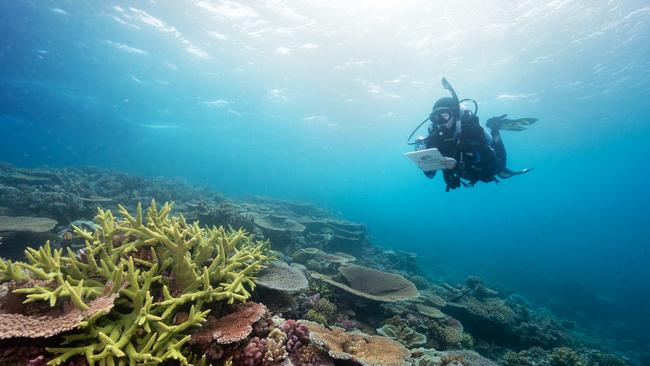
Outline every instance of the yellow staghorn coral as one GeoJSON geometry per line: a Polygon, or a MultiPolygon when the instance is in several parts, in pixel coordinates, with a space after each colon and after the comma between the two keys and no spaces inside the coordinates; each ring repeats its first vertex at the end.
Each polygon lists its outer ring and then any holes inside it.
{"type": "Polygon", "coordinates": [[[120,219],[114,217],[110,210],[99,209],[96,219],[99,228],[92,232],[75,227],[75,232],[85,239],[85,248],[78,254],[69,249],[52,249],[49,243],[38,249],[26,249],[26,262],[0,261],[0,281],[24,282],[31,279],[33,284],[16,289],[14,293],[25,298],[25,302],[45,302],[55,307],[70,302],[78,310],[87,313],[98,297],[114,294],[115,305],[106,316],[93,316],[80,322],[78,331],[65,336],[64,346],[47,350],[58,355],[49,361],[49,365],[63,364],[71,357],[78,355],[85,357],[89,365],[153,365],[172,359],[184,365],[200,359],[189,353],[185,344],[191,339],[190,334],[204,322],[210,310],[204,310],[207,304],[214,301],[240,302],[250,298],[250,292],[255,286],[255,275],[271,260],[267,242],[254,241],[252,236],[244,231],[226,230],[222,227],[202,228],[198,222],[187,223],[182,215],[171,216],[172,205],[168,203],[159,209],[153,200],[145,214],[139,204],[134,215],[119,205],[120,219]],[[174,322],[174,315],[180,312],[188,314],[182,322],[174,322]]]}

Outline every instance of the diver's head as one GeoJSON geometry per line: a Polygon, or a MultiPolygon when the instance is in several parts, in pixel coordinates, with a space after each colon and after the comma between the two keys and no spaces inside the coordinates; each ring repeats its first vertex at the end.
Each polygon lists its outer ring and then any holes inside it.
{"type": "Polygon", "coordinates": [[[450,97],[444,97],[437,100],[434,105],[431,113],[429,117],[430,121],[435,125],[440,127],[444,127],[448,129],[452,128],[455,121],[459,119],[458,104],[454,98],[450,97]]]}

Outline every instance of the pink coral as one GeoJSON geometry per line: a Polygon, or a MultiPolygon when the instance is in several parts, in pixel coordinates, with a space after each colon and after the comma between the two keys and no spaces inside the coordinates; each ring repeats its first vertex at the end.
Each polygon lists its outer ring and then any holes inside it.
{"type": "Polygon", "coordinates": [[[283,336],[279,339],[270,337],[266,338],[253,337],[246,345],[243,349],[238,350],[233,357],[234,364],[240,366],[269,366],[278,364],[286,359],[288,355],[283,342],[284,338],[284,333],[277,331],[283,336]]]}
{"type": "Polygon", "coordinates": [[[249,366],[254,366],[261,365],[263,361],[263,357],[265,352],[265,340],[258,337],[253,337],[240,353],[235,356],[235,360],[238,365],[249,366]]]}
{"type": "Polygon", "coordinates": [[[281,326],[281,328],[285,333],[287,335],[286,348],[290,353],[294,353],[301,347],[309,342],[309,331],[305,325],[301,324],[295,320],[286,320],[281,326]]]}

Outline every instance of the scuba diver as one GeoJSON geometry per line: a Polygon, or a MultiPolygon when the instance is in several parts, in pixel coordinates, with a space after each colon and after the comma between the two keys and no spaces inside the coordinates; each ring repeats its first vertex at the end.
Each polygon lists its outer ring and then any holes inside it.
{"type": "MultiPolygon", "coordinates": [[[[478,103],[472,99],[459,100],[457,95],[447,80],[443,78],[443,87],[450,92],[451,97],[444,97],[437,100],[429,117],[420,124],[413,132],[409,138],[409,145],[415,145],[417,150],[436,148],[444,156],[452,159],[443,160],[443,178],[446,184],[446,191],[458,188],[462,186],[474,186],[478,181],[499,183],[497,176],[503,179],[526,173],[533,169],[526,169],[519,171],[512,171],[505,166],[507,161],[505,147],[500,134],[500,130],[522,131],[538,120],[534,118],[508,119],[506,115],[491,118],[487,120],[486,126],[490,133],[480,123],[477,115],[478,103]],[[428,136],[417,138],[414,143],[410,141],[417,130],[427,121],[431,122],[428,129],[428,136]],[[465,108],[462,103],[470,101],[474,104],[474,111],[465,108]]],[[[429,178],[433,178],[437,170],[423,172],[429,178]]]]}

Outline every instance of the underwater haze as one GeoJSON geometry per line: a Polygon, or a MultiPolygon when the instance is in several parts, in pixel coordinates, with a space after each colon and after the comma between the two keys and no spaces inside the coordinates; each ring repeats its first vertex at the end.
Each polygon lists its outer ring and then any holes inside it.
{"type": "Polygon", "coordinates": [[[463,278],[471,274],[496,282],[608,337],[609,346],[630,354],[648,350],[650,342],[650,171],[650,6],[647,0],[459,1],[229,1],[33,1],[0,1],[0,160],[24,167],[89,165],[143,175],[180,176],[195,184],[206,185],[231,196],[261,195],[312,202],[366,225],[377,245],[418,253],[423,269],[436,278],[463,278]],[[506,113],[511,117],[537,117],[539,121],[523,132],[502,132],[511,169],[536,168],[533,172],[506,180],[447,192],[440,176],[428,180],[403,154],[413,149],[405,143],[409,134],[428,115],[435,100],[448,94],[439,82],[444,75],[462,98],[477,99],[481,121],[506,113]]]}

